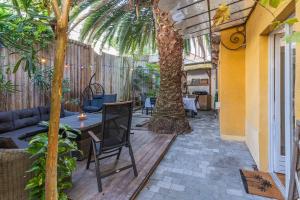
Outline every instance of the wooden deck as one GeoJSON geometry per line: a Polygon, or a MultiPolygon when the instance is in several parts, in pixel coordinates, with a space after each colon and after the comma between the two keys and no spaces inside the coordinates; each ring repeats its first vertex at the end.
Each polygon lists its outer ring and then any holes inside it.
{"type": "MultiPolygon", "coordinates": [[[[114,200],[119,200],[134,199],[145,184],[161,160],[176,136],[174,135],[160,135],[144,130],[133,130],[134,135],[131,135],[131,141],[138,171],[138,177],[134,177],[132,168],[102,179],[103,192],[99,193],[97,189],[97,184],[94,165],[93,162],[89,170],[85,169],[86,160],[79,162],[78,163],[77,169],[72,178],[73,187],[69,192],[70,197],[75,200],[101,199],[114,200]]],[[[104,173],[116,167],[124,166],[128,164],[130,160],[127,147],[123,150],[119,161],[116,161],[115,156],[111,159],[106,159],[101,162],[101,172],[104,173]]]]}

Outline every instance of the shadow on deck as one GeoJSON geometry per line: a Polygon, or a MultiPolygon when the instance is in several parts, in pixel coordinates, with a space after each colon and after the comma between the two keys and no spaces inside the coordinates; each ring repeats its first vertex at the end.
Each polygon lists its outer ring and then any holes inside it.
{"type": "MultiPolygon", "coordinates": [[[[86,160],[78,162],[77,168],[72,177],[73,186],[69,193],[70,197],[73,199],[103,199],[118,200],[133,199],[143,187],[167,151],[176,136],[174,135],[159,135],[146,130],[131,130],[135,133],[131,137],[131,141],[138,171],[138,175],[135,179],[132,168],[102,179],[103,193],[98,193],[94,164],[92,163],[89,170],[85,170],[86,160]]],[[[130,159],[128,149],[125,147],[118,162],[115,158],[107,159],[102,161],[100,165],[102,174],[115,168],[124,166],[130,163],[130,159]]]]}

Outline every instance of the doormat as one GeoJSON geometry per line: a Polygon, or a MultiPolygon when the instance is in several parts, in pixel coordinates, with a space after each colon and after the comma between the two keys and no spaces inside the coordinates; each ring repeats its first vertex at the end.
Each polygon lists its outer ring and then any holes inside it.
{"type": "Polygon", "coordinates": [[[284,200],[284,199],[281,193],[277,187],[270,174],[268,173],[256,171],[240,170],[240,174],[243,182],[244,187],[247,193],[250,194],[266,197],[280,200],[284,200]]]}

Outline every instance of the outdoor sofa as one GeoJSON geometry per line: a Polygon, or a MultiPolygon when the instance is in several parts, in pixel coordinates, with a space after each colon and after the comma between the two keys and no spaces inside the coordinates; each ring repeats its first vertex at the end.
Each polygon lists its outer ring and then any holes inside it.
{"type": "MultiPolygon", "coordinates": [[[[50,106],[41,106],[41,107],[4,112],[0,112],[0,144],[0,148],[6,148],[1,146],[5,145],[4,139],[7,138],[6,143],[8,142],[12,145],[16,145],[9,148],[22,149],[27,147],[29,139],[33,136],[39,133],[45,132],[47,131],[47,127],[38,124],[42,121],[49,121],[50,115],[50,106]]],[[[76,114],[76,112],[72,112],[65,110],[62,105],[61,110],[61,117],[71,116],[76,114]]]]}
{"type": "MultiPolygon", "coordinates": [[[[28,192],[24,190],[28,180],[31,175],[25,172],[30,169],[32,162],[29,154],[25,152],[25,149],[28,145],[29,139],[36,134],[47,131],[47,128],[39,125],[39,122],[49,120],[50,106],[42,107],[12,111],[4,112],[0,112],[0,199],[11,200],[22,200],[28,199],[28,192]]],[[[64,117],[76,114],[75,112],[70,112],[61,107],[61,117],[64,117]]]]}

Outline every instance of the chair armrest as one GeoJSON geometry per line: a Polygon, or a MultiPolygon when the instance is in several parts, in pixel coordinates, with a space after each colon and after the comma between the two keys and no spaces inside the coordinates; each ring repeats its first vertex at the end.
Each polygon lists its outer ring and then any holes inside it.
{"type": "Polygon", "coordinates": [[[66,117],[74,115],[79,115],[79,112],[74,112],[66,110],[64,110],[65,116],[66,117]]]}
{"type": "Polygon", "coordinates": [[[95,132],[89,131],[88,132],[90,136],[91,136],[94,141],[94,142],[98,143],[102,141],[93,133],[95,132]]]}

